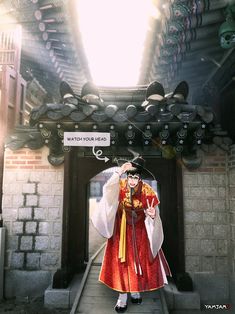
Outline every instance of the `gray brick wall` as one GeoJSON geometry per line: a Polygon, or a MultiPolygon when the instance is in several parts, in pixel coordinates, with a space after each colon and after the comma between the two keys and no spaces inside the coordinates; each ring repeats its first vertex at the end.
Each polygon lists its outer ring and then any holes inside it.
{"type": "Polygon", "coordinates": [[[228,160],[228,189],[229,187],[228,195],[230,210],[230,215],[229,219],[230,227],[230,236],[231,234],[230,241],[229,249],[230,251],[230,269],[233,274],[235,274],[235,145],[232,145],[229,153],[228,160]]]}
{"type": "MultiPolygon", "coordinates": [[[[59,167],[49,167],[46,157],[43,163],[48,166],[37,169],[27,169],[9,168],[4,170],[3,199],[3,214],[4,224],[7,228],[7,237],[6,260],[5,266],[6,270],[23,270],[21,271],[34,270],[53,271],[60,267],[61,243],[63,192],[63,166],[59,167]]],[[[42,160],[46,156],[47,152],[42,149],[42,160]]],[[[26,154],[31,151],[25,149],[26,154]]]]}
{"type": "Polygon", "coordinates": [[[212,271],[218,273],[223,273],[227,272],[229,267],[231,254],[230,249],[230,228],[229,223],[230,211],[230,207],[228,199],[229,190],[228,181],[228,172],[227,168],[228,156],[224,151],[217,150],[213,153],[208,154],[201,152],[203,163],[197,170],[190,171],[185,168],[183,169],[184,203],[185,248],[186,262],[186,270],[190,272],[205,272],[212,271]]]}

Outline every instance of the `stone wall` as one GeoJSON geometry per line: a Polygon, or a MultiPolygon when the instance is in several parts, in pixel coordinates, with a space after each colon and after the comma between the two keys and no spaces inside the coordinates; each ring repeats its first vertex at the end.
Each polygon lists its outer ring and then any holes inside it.
{"type": "Polygon", "coordinates": [[[29,296],[42,294],[50,283],[53,272],[60,267],[62,223],[63,189],[63,166],[57,167],[52,167],[47,160],[48,150],[45,146],[43,149],[33,151],[28,149],[24,149],[17,151],[5,150],[5,157],[3,191],[3,203],[2,201],[4,226],[5,225],[7,229],[6,257],[5,262],[5,293],[6,297],[13,297],[20,294],[29,296]]]}
{"type": "Polygon", "coordinates": [[[228,271],[229,263],[229,241],[230,237],[229,222],[229,205],[227,197],[228,190],[227,183],[227,154],[221,150],[217,150],[210,154],[205,154],[201,152],[203,158],[203,162],[199,169],[193,171],[189,171],[184,168],[183,173],[184,199],[185,243],[186,265],[186,270],[190,272],[208,272],[224,273],[228,271]]]}
{"type": "Polygon", "coordinates": [[[201,304],[220,304],[231,302],[232,298],[232,291],[231,270],[234,269],[234,254],[233,250],[234,242],[234,238],[231,234],[232,229],[231,220],[232,210],[234,213],[234,205],[231,194],[233,175],[229,170],[229,159],[231,159],[231,155],[219,149],[215,149],[213,152],[207,153],[200,151],[200,155],[203,159],[202,165],[197,169],[193,171],[183,170],[184,204],[185,245],[186,265],[186,269],[192,276],[195,288],[200,293],[201,304]]]}
{"type": "Polygon", "coordinates": [[[230,214],[230,221],[231,241],[231,267],[230,269],[232,273],[235,273],[235,146],[234,144],[231,148],[228,158],[228,174],[229,194],[230,214]]]}
{"type": "Polygon", "coordinates": [[[232,301],[233,299],[233,307],[235,307],[235,146],[234,144],[231,148],[228,158],[228,179],[229,191],[228,196],[229,194],[230,215],[230,268],[230,297],[232,301]]]}

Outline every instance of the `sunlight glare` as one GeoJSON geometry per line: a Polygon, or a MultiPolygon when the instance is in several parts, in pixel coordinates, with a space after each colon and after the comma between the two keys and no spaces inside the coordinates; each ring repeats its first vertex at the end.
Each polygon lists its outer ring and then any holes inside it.
{"type": "Polygon", "coordinates": [[[149,18],[151,14],[156,12],[156,8],[153,10],[152,0],[102,0],[98,1],[94,0],[77,0],[79,28],[82,38],[84,48],[93,80],[96,85],[111,86],[127,86],[136,85],[138,81],[141,62],[146,34],[149,26],[149,18]]]}

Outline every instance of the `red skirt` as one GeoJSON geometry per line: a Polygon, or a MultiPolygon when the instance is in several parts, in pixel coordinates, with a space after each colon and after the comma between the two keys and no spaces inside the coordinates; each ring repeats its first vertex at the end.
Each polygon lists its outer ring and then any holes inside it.
{"type": "Polygon", "coordinates": [[[153,259],[148,240],[146,228],[143,220],[138,221],[135,225],[135,230],[137,250],[140,264],[142,270],[142,274],[136,274],[134,263],[135,263],[133,246],[132,225],[127,223],[126,230],[126,261],[121,263],[118,257],[119,247],[120,219],[117,218],[114,234],[107,242],[99,278],[100,281],[112,289],[121,292],[139,292],[155,290],[164,286],[164,279],[163,270],[166,275],[171,275],[169,267],[162,250],[158,252],[157,256],[153,259]]]}

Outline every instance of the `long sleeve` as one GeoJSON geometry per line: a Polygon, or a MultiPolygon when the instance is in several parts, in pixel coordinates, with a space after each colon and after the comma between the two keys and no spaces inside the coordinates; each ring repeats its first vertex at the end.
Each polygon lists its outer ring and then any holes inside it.
{"type": "Polygon", "coordinates": [[[144,189],[143,188],[146,199],[146,202],[145,207],[147,204],[147,198],[149,202],[151,205],[153,198],[154,200],[153,204],[156,210],[156,215],[154,219],[147,215],[145,219],[145,225],[151,250],[153,257],[155,257],[160,249],[162,245],[164,237],[163,232],[162,222],[159,214],[159,210],[158,206],[160,202],[157,193],[149,185],[145,184],[144,189]]]}
{"type": "Polygon", "coordinates": [[[100,201],[97,205],[92,216],[91,215],[91,220],[94,226],[101,235],[106,238],[110,238],[113,234],[115,219],[119,201],[119,175],[116,173],[114,173],[104,186],[103,189],[103,195],[100,201]]]}
{"type": "Polygon", "coordinates": [[[156,216],[153,220],[150,216],[147,216],[145,219],[145,225],[149,241],[152,254],[153,254],[153,257],[155,257],[160,249],[162,245],[164,237],[163,233],[163,229],[158,207],[156,209],[156,216]]]}

